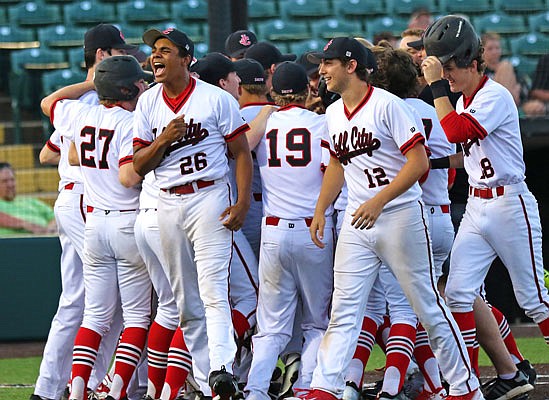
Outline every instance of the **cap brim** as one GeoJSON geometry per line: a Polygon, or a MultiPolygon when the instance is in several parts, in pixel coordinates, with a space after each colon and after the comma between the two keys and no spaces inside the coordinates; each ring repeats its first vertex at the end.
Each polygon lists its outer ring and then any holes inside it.
{"type": "Polygon", "coordinates": [[[315,64],[320,64],[322,60],[326,58],[326,56],[324,52],[312,52],[307,55],[307,60],[312,63],[315,64]]]}
{"type": "Polygon", "coordinates": [[[134,50],[138,48],[138,46],[137,45],[133,45],[125,43],[126,44],[120,44],[114,45],[111,47],[115,49],[128,50],[134,50]]]}
{"type": "Polygon", "coordinates": [[[424,47],[423,40],[423,38],[421,38],[421,39],[407,43],[407,46],[415,49],[419,50],[424,47]]]}
{"type": "Polygon", "coordinates": [[[168,37],[158,30],[154,29],[150,29],[144,33],[142,38],[144,43],[151,47],[153,47],[155,42],[160,38],[162,37],[166,37],[167,38],[168,37]]]}
{"type": "Polygon", "coordinates": [[[297,59],[297,55],[295,54],[283,54],[281,58],[281,62],[286,61],[295,61],[297,59]]]}

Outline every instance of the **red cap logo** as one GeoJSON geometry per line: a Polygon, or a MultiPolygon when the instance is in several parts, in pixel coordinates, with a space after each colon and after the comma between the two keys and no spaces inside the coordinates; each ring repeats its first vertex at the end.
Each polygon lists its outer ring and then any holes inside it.
{"type": "Polygon", "coordinates": [[[240,38],[239,43],[244,46],[250,46],[252,43],[248,35],[246,34],[241,34],[240,38]]]}
{"type": "Polygon", "coordinates": [[[325,46],[323,49],[323,51],[326,51],[332,43],[333,41],[333,39],[331,39],[325,46]]]}
{"type": "Polygon", "coordinates": [[[167,30],[162,31],[162,33],[167,35],[168,34],[170,33],[175,29],[171,27],[169,28],[165,29],[167,30]]]}

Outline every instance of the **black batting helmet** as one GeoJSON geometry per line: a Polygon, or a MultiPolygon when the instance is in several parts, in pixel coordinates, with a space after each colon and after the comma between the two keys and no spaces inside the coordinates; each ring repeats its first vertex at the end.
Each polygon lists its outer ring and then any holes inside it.
{"type": "Polygon", "coordinates": [[[134,99],[139,94],[139,88],[134,84],[141,79],[146,79],[148,74],[142,68],[135,57],[127,55],[109,57],[101,61],[95,69],[94,82],[100,100],[106,100],[125,101],[134,99]]]}
{"type": "Polygon", "coordinates": [[[427,56],[436,56],[443,64],[455,57],[456,65],[461,68],[467,67],[478,55],[480,47],[480,40],[470,22],[465,18],[453,15],[448,15],[432,23],[425,32],[423,38],[423,42],[427,56]]]}

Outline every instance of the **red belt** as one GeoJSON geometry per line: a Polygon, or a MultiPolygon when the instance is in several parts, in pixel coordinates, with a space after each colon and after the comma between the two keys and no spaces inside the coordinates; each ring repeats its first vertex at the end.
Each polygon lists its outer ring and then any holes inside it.
{"type": "MultiPolygon", "coordinates": [[[[192,182],[186,184],[178,186],[173,187],[168,189],[161,189],[162,191],[167,192],[171,194],[191,194],[196,192],[193,186],[192,182]]],[[[215,181],[207,181],[199,180],[195,182],[198,189],[202,189],[214,185],[215,181]]]]}
{"type": "MultiPolygon", "coordinates": [[[[113,211],[124,212],[135,212],[136,210],[136,209],[118,210],[103,210],[99,209],[97,210],[104,211],[106,215],[113,211]]],[[[92,206],[86,206],[86,209],[88,213],[90,213],[94,211],[96,209],[92,206]]]]}
{"type": "Polygon", "coordinates": [[[440,210],[441,208],[442,213],[446,213],[446,214],[450,213],[450,206],[448,205],[440,205],[440,210]]]}
{"type": "Polygon", "coordinates": [[[66,184],[64,187],[65,190],[72,190],[74,188],[75,184],[76,183],[73,182],[66,184]]]}
{"type": "Polygon", "coordinates": [[[484,199],[490,199],[494,197],[496,197],[502,196],[504,193],[504,188],[503,186],[499,186],[495,188],[490,188],[482,189],[477,188],[469,187],[469,195],[476,197],[478,197],[484,199]],[[495,196],[494,196],[493,191],[495,189],[495,196]]]}
{"type": "MultiPolygon", "coordinates": [[[[278,226],[279,222],[280,222],[281,218],[272,216],[267,216],[265,221],[266,225],[278,226]]],[[[307,226],[310,227],[312,222],[312,218],[304,218],[304,220],[307,226]]]]}
{"type": "Polygon", "coordinates": [[[255,201],[262,201],[262,193],[253,193],[253,197],[255,201]]]}

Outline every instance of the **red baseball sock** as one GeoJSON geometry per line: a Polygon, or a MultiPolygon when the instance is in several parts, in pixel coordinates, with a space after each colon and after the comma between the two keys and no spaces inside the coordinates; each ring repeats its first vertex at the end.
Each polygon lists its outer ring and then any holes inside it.
{"type": "Polygon", "coordinates": [[[78,398],[82,399],[86,398],[86,390],[88,381],[97,356],[97,352],[101,341],[102,336],[98,333],[90,329],[83,327],[81,327],[78,331],[75,339],[73,351],[73,362],[71,378],[71,394],[70,398],[78,398]]]}
{"type": "Polygon", "coordinates": [[[168,361],[165,382],[161,397],[165,399],[165,391],[169,389],[169,400],[176,399],[184,385],[189,372],[192,366],[192,361],[191,356],[186,346],[181,328],[178,328],[173,336],[173,338],[169,348],[168,361]]]}
{"type": "Polygon", "coordinates": [[[247,331],[250,329],[250,325],[248,319],[239,311],[233,308],[232,313],[232,318],[233,326],[235,330],[236,334],[239,339],[242,339],[247,331]]]}
{"type": "Polygon", "coordinates": [[[365,316],[363,320],[361,331],[358,340],[356,349],[347,372],[346,380],[354,382],[359,388],[362,387],[362,381],[364,373],[364,369],[370,356],[375,341],[375,337],[377,330],[377,324],[369,317],[365,316]]]}
{"type": "Polygon", "coordinates": [[[154,321],[149,330],[147,351],[148,371],[148,376],[149,388],[147,394],[155,398],[159,397],[165,380],[168,358],[168,352],[175,330],[167,329],[154,321]],[[153,386],[154,388],[154,393],[150,393],[153,386]]]}
{"type": "Polygon", "coordinates": [[[125,396],[127,387],[139,361],[147,338],[147,329],[138,327],[129,327],[124,329],[118,346],[116,351],[115,360],[115,370],[113,380],[109,394],[113,397],[119,399],[125,396]]]}
{"type": "Polygon", "coordinates": [[[490,309],[498,324],[500,334],[504,342],[506,347],[514,360],[515,364],[520,362],[524,360],[524,358],[517,346],[515,339],[513,335],[506,319],[499,309],[489,304],[490,309]]]}
{"type": "Polygon", "coordinates": [[[476,327],[474,317],[474,311],[461,313],[457,312],[453,312],[452,314],[455,320],[459,327],[467,348],[471,364],[471,366],[477,375],[479,377],[478,358],[478,344],[476,340],[476,327]],[[476,350],[474,349],[476,344],[476,350]]]}
{"type": "Polygon", "coordinates": [[[416,335],[416,327],[408,324],[400,323],[396,323],[391,326],[386,349],[386,367],[383,384],[382,391],[387,393],[393,396],[400,392],[403,386],[406,372],[410,362],[414,347],[416,335]]]}
{"type": "Polygon", "coordinates": [[[547,344],[549,345],[549,317],[538,324],[539,328],[543,335],[546,343],[547,344]]]}
{"type": "Polygon", "coordinates": [[[386,341],[388,336],[388,332],[391,326],[390,319],[387,315],[385,315],[382,323],[378,328],[378,330],[376,336],[376,342],[380,347],[385,354],[386,352],[386,341]]]}
{"type": "Polygon", "coordinates": [[[417,329],[414,353],[415,360],[423,375],[426,385],[431,393],[436,393],[442,386],[438,363],[434,355],[430,346],[427,333],[422,325],[420,323],[417,329]]]}

